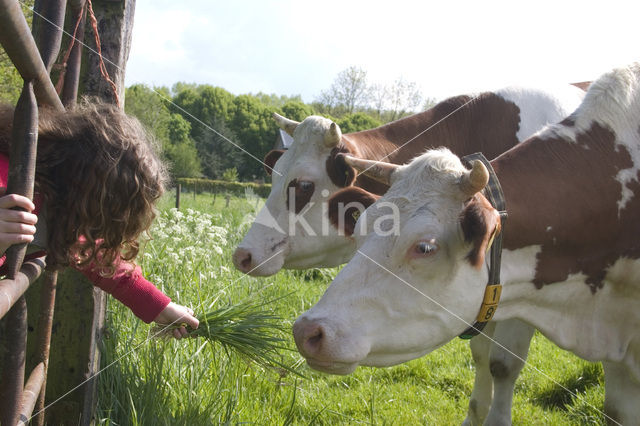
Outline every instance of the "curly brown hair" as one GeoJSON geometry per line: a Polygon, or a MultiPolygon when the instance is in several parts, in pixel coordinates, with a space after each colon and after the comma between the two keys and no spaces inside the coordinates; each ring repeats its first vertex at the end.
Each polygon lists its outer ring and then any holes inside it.
{"type": "MultiPolygon", "coordinates": [[[[80,267],[92,263],[100,268],[103,274],[109,275],[120,260],[131,261],[137,256],[139,249],[138,237],[149,228],[155,216],[155,203],[164,192],[167,179],[167,170],[157,153],[155,142],[137,119],[127,115],[115,106],[93,101],[84,101],[73,110],[57,112],[41,108],[39,120],[39,133],[35,185],[43,200],[47,221],[47,265],[57,267],[74,264],[80,267]]],[[[8,153],[13,107],[0,107],[0,151],[8,153]]]]}

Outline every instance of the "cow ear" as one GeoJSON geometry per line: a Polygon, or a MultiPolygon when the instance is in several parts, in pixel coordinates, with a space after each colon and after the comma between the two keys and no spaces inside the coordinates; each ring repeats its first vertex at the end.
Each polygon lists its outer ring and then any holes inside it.
{"type": "Polygon", "coordinates": [[[285,150],[271,150],[265,155],[263,162],[264,168],[268,176],[272,175],[273,168],[278,159],[284,154],[285,150]]]}
{"type": "Polygon", "coordinates": [[[355,169],[346,163],[343,155],[338,155],[343,153],[352,154],[344,145],[340,145],[332,149],[326,161],[326,170],[329,177],[335,185],[342,188],[351,186],[355,180],[357,173],[355,169]]]}
{"type": "Polygon", "coordinates": [[[469,200],[461,214],[460,221],[465,241],[472,244],[472,248],[466,257],[470,264],[476,268],[480,269],[484,262],[486,253],[493,241],[494,236],[500,232],[501,227],[500,216],[497,210],[494,209],[485,197],[481,194],[476,194],[469,200]]]}
{"type": "Polygon", "coordinates": [[[335,193],[328,201],[328,212],[330,221],[339,231],[343,231],[345,235],[349,236],[353,235],[357,221],[362,212],[377,200],[379,196],[368,192],[362,188],[356,187],[348,187],[335,193]]]}

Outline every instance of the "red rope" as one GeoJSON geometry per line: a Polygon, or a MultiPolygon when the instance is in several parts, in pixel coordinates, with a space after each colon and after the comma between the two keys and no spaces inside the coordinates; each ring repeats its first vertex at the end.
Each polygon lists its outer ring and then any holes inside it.
{"type": "Polygon", "coordinates": [[[95,38],[96,45],[96,49],[98,53],[99,59],[99,66],[101,73],[103,77],[110,85],[114,94],[115,102],[118,107],[120,107],[120,101],[116,85],[110,77],[103,59],[101,48],[101,44],[98,30],[97,25],[97,21],[95,17],[93,9],[91,0],[87,0],[86,2],[88,6],[89,17],[93,30],[95,38]]]}

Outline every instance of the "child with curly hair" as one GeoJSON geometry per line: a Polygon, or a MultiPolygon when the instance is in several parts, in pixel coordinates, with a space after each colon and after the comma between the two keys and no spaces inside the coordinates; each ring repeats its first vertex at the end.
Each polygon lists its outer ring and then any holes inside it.
{"type": "MultiPolygon", "coordinates": [[[[13,194],[0,197],[0,256],[12,244],[29,243],[29,257],[41,256],[46,248],[48,267],[61,268],[68,266],[78,269],[98,287],[109,293],[133,311],[137,317],[148,323],[154,321],[159,324],[185,324],[197,329],[198,323],[191,309],[174,303],[142,275],[141,270],[134,262],[139,250],[138,237],[149,229],[155,216],[155,203],[164,192],[167,179],[166,168],[157,155],[152,140],[139,122],[112,105],[86,102],[71,111],[55,112],[44,108],[40,109],[34,202],[25,197],[13,194]],[[11,210],[19,206],[27,211],[11,210]]],[[[0,104],[0,187],[6,189],[14,107],[0,104]]],[[[178,339],[187,334],[183,325],[172,333],[178,339]]],[[[4,265],[4,255],[0,260],[0,265],[4,265]]]]}

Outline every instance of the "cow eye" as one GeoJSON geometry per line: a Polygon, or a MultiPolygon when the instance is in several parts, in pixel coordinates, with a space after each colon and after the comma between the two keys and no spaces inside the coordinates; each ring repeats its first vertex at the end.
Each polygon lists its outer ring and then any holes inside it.
{"type": "Polygon", "coordinates": [[[298,182],[298,187],[301,191],[306,193],[314,190],[314,183],[310,181],[306,181],[302,180],[298,182]]]}
{"type": "Polygon", "coordinates": [[[416,244],[414,249],[416,253],[420,255],[427,256],[435,253],[439,248],[434,239],[427,241],[421,241],[416,244]]]}

